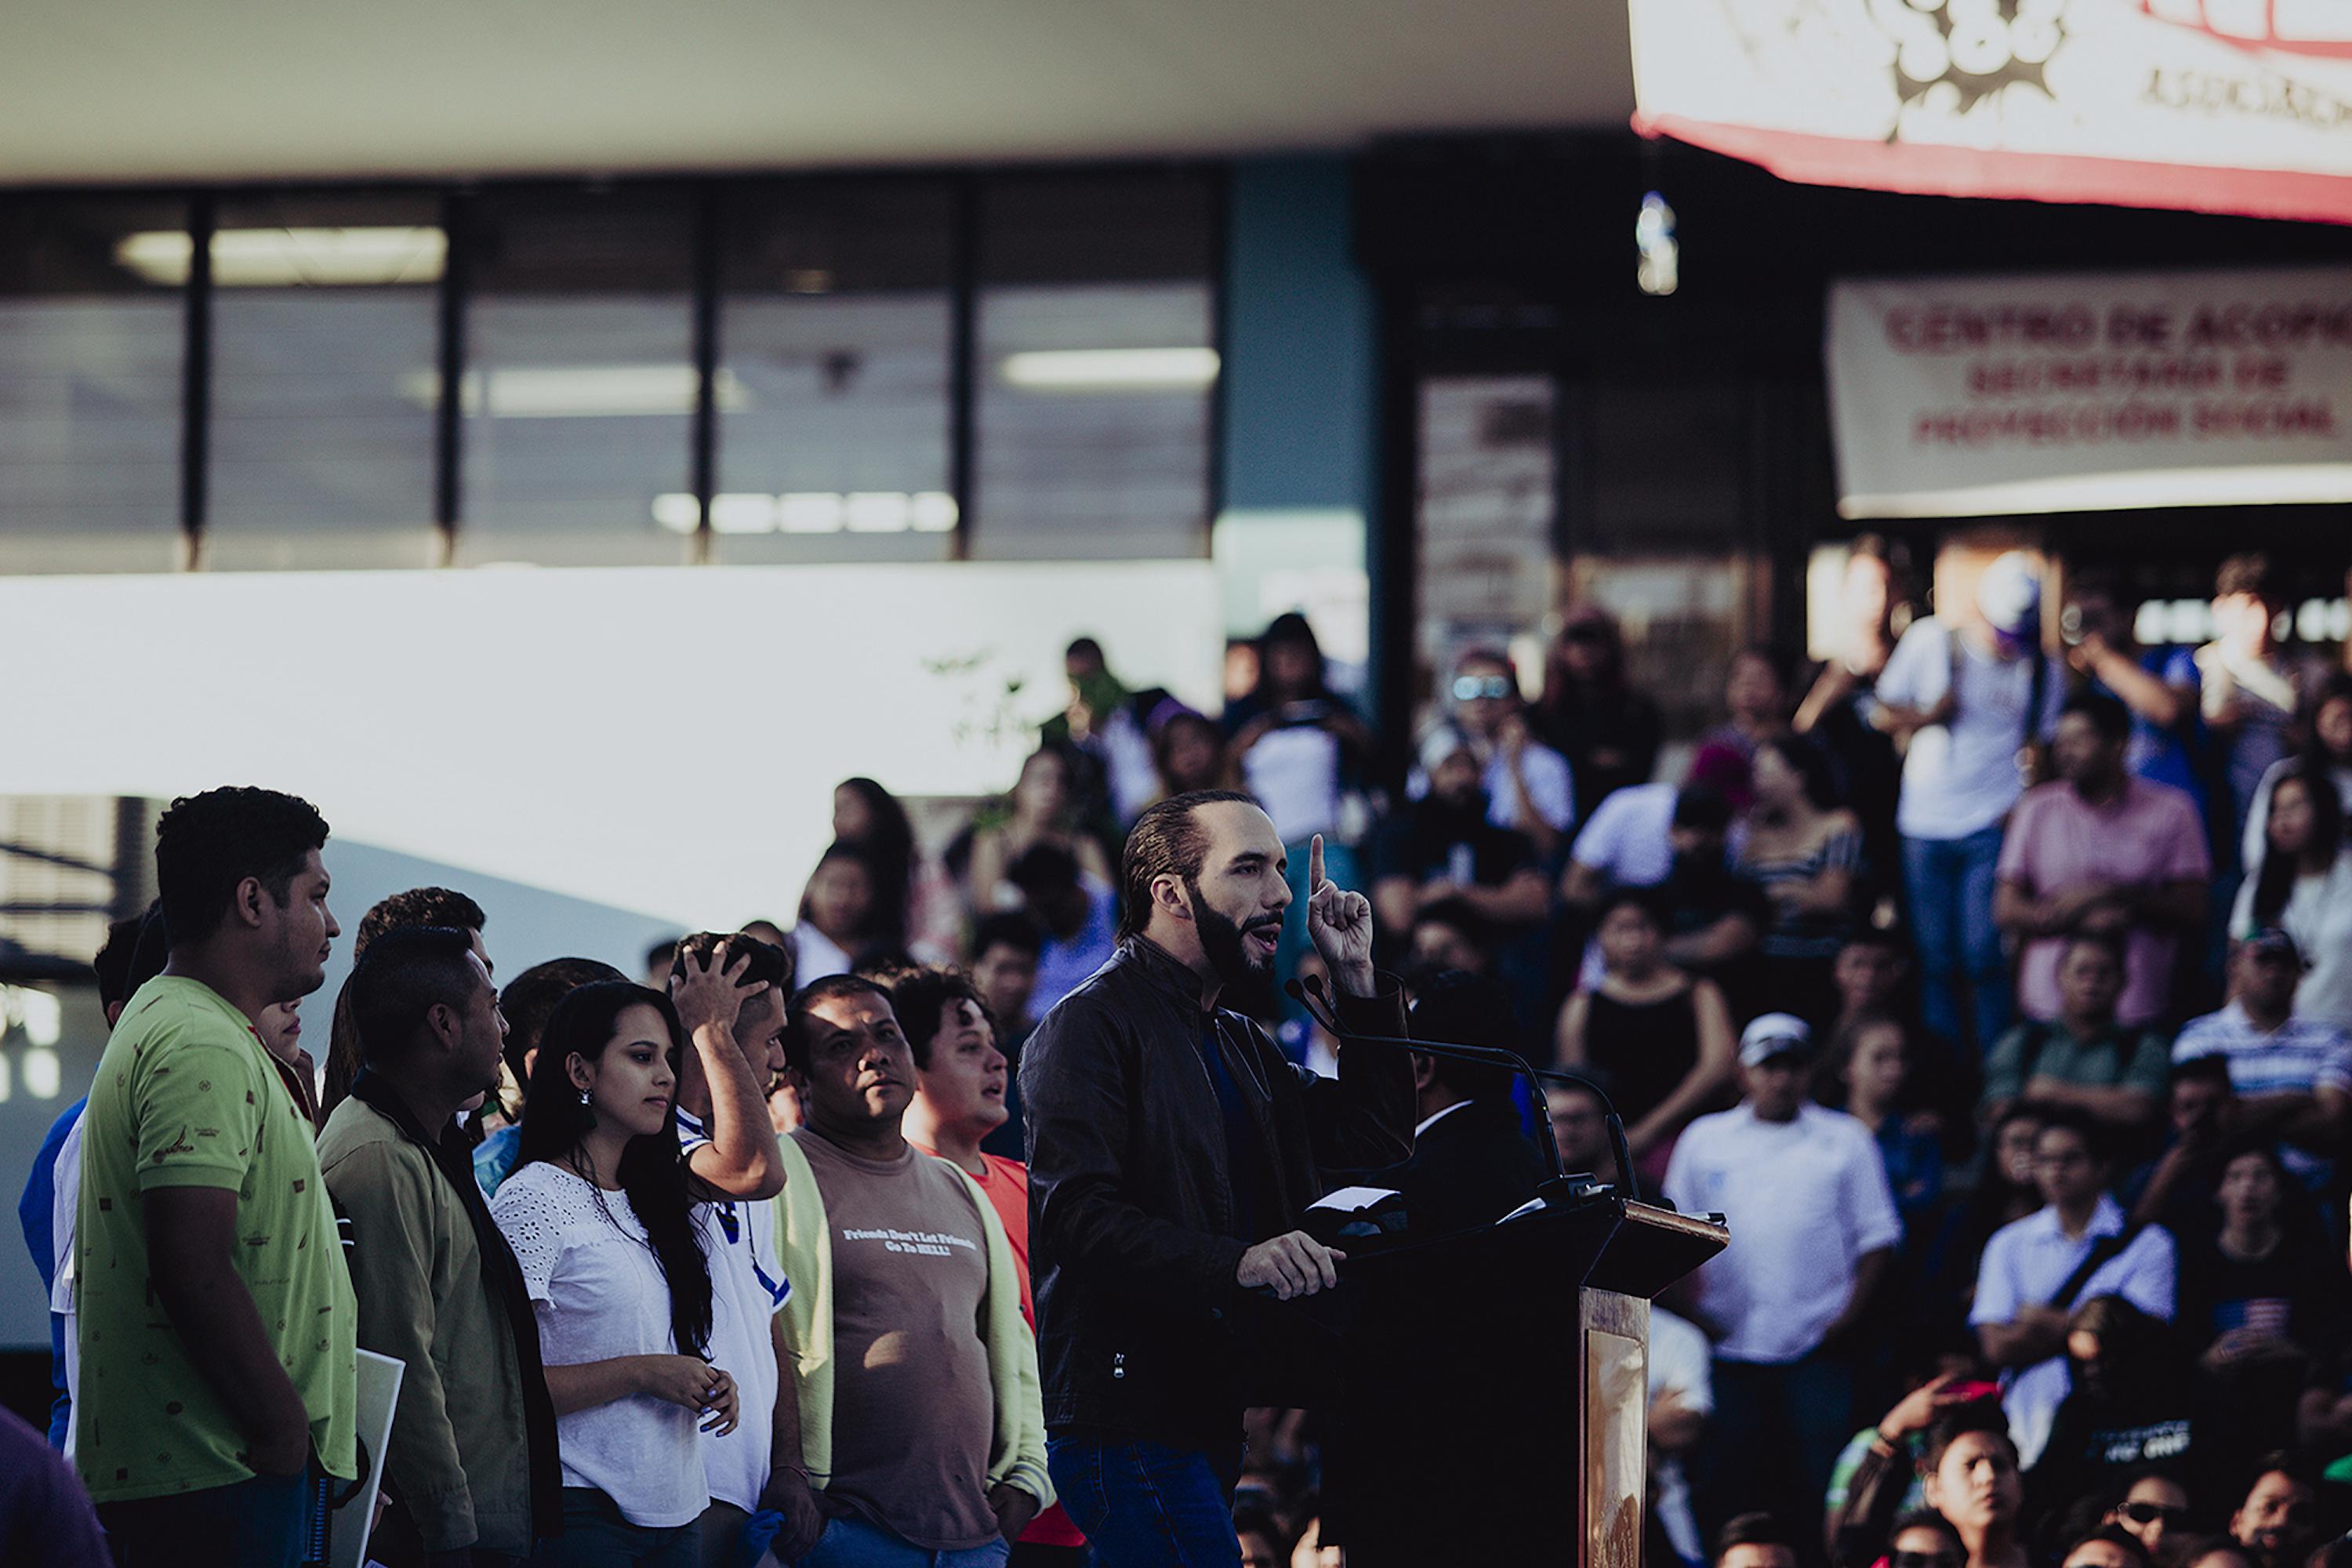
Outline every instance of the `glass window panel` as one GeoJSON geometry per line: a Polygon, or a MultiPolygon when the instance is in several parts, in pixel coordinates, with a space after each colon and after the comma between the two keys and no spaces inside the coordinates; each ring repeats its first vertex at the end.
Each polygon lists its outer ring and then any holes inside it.
{"type": "Polygon", "coordinates": [[[990,288],[980,296],[978,328],[974,558],[1009,559],[1180,557],[1205,554],[1208,541],[1210,420],[1214,374],[1211,288],[1203,282],[990,288]]]}
{"type": "Polygon", "coordinates": [[[438,553],[433,518],[439,291],[446,246],[438,201],[429,196],[333,195],[223,204],[213,244],[214,279],[209,483],[203,558],[210,569],[425,567],[438,553]]]}
{"type": "Polygon", "coordinates": [[[957,510],[950,492],[951,191],[940,182],[816,182],[741,191],[727,212],[719,337],[721,371],[734,395],[721,406],[711,557],[719,563],[941,560],[951,554],[957,510]]]}
{"type": "Polygon", "coordinates": [[[0,205],[0,573],[161,572],[173,570],[181,557],[180,506],[186,210],[181,203],[27,197],[0,205]]]}
{"type": "MultiPolygon", "coordinates": [[[[1551,378],[1540,375],[1427,378],[1420,386],[1416,563],[1419,573],[1416,701],[1434,694],[1433,677],[1469,646],[1509,645],[1540,626],[1549,604],[1557,468],[1552,440],[1556,397],[1551,378]]],[[[1542,669],[1539,647],[1520,660],[1522,671],[1542,669]]]]}
{"type": "MultiPolygon", "coordinates": [[[[665,563],[686,560],[693,521],[678,530],[673,497],[691,494],[690,446],[695,394],[690,300],[691,211],[682,193],[572,191],[507,192],[480,199],[471,216],[466,367],[460,384],[462,459],[457,559],[467,564],[508,561],[559,565],[665,563]]],[[[740,395],[722,377],[719,391],[722,408],[740,395]]]]}
{"type": "Polygon", "coordinates": [[[990,559],[1196,556],[1208,551],[1211,413],[1217,366],[1214,353],[1215,180],[1194,172],[1145,171],[1087,174],[1011,175],[991,180],[982,189],[976,334],[973,557],[990,559]]]}

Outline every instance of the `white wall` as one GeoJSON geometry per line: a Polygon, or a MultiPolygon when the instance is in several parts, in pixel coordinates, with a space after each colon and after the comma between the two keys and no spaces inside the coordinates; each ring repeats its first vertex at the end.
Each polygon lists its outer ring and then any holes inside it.
{"type": "Polygon", "coordinates": [[[1195,561],[1083,564],[503,570],[0,579],[0,664],[16,673],[0,756],[0,794],[173,795],[235,781],[300,792],[320,805],[338,837],[683,926],[729,926],[758,915],[785,920],[829,835],[830,789],[843,776],[863,773],[908,795],[980,795],[1008,785],[1040,720],[1065,703],[1061,649],[1080,632],[1099,637],[1115,668],[1133,683],[1164,685],[1200,706],[1217,700],[1222,629],[1212,566],[1195,561]]]}

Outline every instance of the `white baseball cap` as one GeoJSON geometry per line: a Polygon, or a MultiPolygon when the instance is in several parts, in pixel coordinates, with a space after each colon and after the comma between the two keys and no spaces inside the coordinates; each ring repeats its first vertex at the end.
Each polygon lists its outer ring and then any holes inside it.
{"type": "Polygon", "coordinates": [[[2023,552],[2011,551],[1999,556],[1988,565],[1979,582],[1976,594],[1977,606],[1990,626],[1996,632],[2011,637],[2024,637],[2032,632],[2040,611],[2041,578],[2032,558],[2023,552]]]}
{"type": "Polygon", "coordinates": [[[1739,1060],[1743,1066],[1754,1067],[1779,1056],[1792,1053],[1810,1054],[1813,1046],[1811,1028],[1802,1019],[1786,1013],[1770,1013],[1759,1016],[1748,1025],[1740,1039],[1739,1060]]]}

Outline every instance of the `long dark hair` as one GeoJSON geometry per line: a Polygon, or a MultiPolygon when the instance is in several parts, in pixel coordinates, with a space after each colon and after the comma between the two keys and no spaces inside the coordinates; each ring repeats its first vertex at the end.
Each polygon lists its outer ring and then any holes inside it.
{"type": "MultiPolygon", "coordinates": [[[[2304,789],[2311,816],[2311,837],[2306,852],[2331,864],[2342,847],[2344,833],[2343,805],[2336,785],[2325,765],[2315,761],[2305,761],[2273,781],[2271,798],[2274,811],[2277,791],[2292,782],[2304,789]]],[[[2303,857],[2275,853],[2269,840],[2267,824],[2252,902],[2252,915],[2258,926],[2275,924],[2285,908],[2302,868],[2303,857]]]]}
{"type": "MultiPolygon", "coordinates": [[[[596,1062],[615,1037],[619,1016],[632,1006],[650,1006],[662,1016],[669,1037],[669,1062],[676,1072],[685,1046],[684,1030],[669,997],[628,981],[603,981],[578,986],[559,1002],[546,1021],[527,1092],[516,1169],[540,1160],[578,1171],[584,1166],[583,1142],[594,1117],[569,1077],[566,1064],[572,1054],[596,1062]]],[[[687,1165],[677,1138],[674,1100],[661,1132],[632,1137],[624,1147],[616,1173],[669,1288],[674,1343],[679,1353],[707,1356],[713,1312],[711,1277],[692,1211],[687,1165]]],[[[595,1200],[605,1208],[601,1186],[595,1200]]]]}
{"type": "Polygon", "coordinates": [[[871,823],[865,836],[851,841],[866,855],[875,882],[873,923],[882,941],[892,948],[905,945],[908,908],[914,865],[915,839],[911,823],[902,805],[886,788],[871,778],[855,775],[835,787],[856,795],[866,807],[871,823]]]}
{"type": "MultiPolygon", "coordinates": [[[[852,942],[844,944],[854,958],[879,947],[903,946],[903,931],[895,931],[884,924],[884,912],[888,904],[885,871],[870,850],[861,843],[835,839],[826,847],[808,879],[812,885],[822,867],[838,860],[862,867],[867,878],[870,896],[867,912],[852,942]]],[[[812,903],[807,886],[796,909],[796,921],[803,925],[809,924],[812,903]]],[[[903,915],[905,893],[901,886],[899,906],[903,915]]]]}

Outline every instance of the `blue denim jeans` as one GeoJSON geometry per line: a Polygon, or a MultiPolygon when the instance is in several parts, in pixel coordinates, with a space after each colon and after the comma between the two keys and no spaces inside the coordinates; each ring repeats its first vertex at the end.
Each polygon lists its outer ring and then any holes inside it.
{"type": "Polygon", "coordinates": [[[1145,1441],[1108,1442],[1075,1436],[1048,1439],[1048,1468],[1064,1510],[1088,1539],[1095,1568],[1238,1568],[1242,1558],[1232,1515],[1232,1499],[1239,1468],[1239,1445],[1223,1456],[1145,1441]]]}
{"type": "Polygon", "coordinates": [[[254,1477],[238,1483],[174,1495],[100,1504],[97,1510],[119,1568],[297,1568],[305,1559],[315,1510],[315,1489],[308,1474],[290,1477],[254,1477]]]}
{"type": "Polygon", "coordinates": [[[1923,1021],[1931,1031],[1957,1047],[1972,1041],[1979,1058],[1992,1048],[2015,1017],[2007,966],[1992,910],[2003,827],[1998,823],[1955,840],[1903,839],[1906,883],[1913,936],[1920,957],[1923,1021]]]}
{"type": "Polygon", "coordinates": [[[800,1559],[796,1568],[1003,1568],[1010,1553],[1010,1545],[1000,1538],[977,1548],[949,1551],[927,1549],[909,1544],[865,1519],[845,1515],[830,1521],[811,1553],[800,1559]]]}

